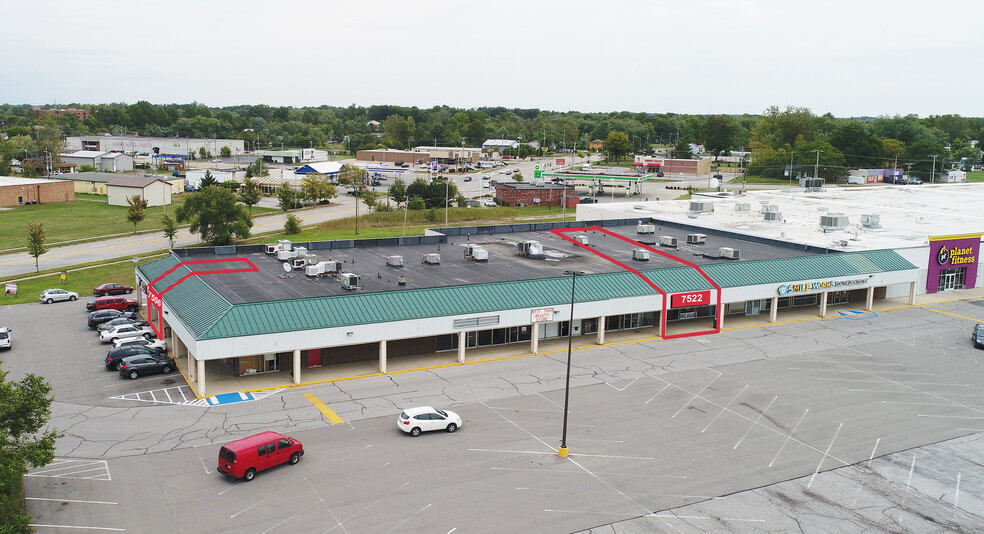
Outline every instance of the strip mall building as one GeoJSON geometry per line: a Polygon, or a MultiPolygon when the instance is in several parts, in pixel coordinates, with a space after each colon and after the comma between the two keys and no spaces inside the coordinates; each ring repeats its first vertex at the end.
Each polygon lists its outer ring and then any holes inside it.
{"type": "MultiPolygon", "coordinates": [[[[901,230],[889,230],[895,212],[866,213],[865,223],[831,209],[838,201],[862,207],[861,197],[815,201],[799,193],[772,192],[767,195],[697,200],[698,212],[690,201],[580,205],[577,221],[438,229],[419,237],[241,246],[174,250],[169,257],[137,267],[137,280],[148,299],[150,319],[194,381],[199,395],[208,394],[207,378],[221,374],[247,377],[264,373],[283,373],[285,384],[317,380],[327,368],[360,364],[384,373],[402,359],[425,354],[464,364],[471,349],[521,343],[537,354],[540,341],[569,336],[592,336],[600,345],[611,332],[642,329],[664,338],[716,334],[735,317],[759,316],[764,323],[781,320],[786,310],[812,308],[822,317],[835,306],[868,311],[878,299],[895,299],[913,304],[916,294],[974,287],[981,283],[978,262],[981,237],[979,215],[954,213],[938,232],[915,234],[910,223],[901,230]],[[895,240],[909,246],[878,246],[895,240]]],[[[926,189],[897,195],[934,194],[942,197],[976,194],[977,189],[947,192],[926,189]]]]}

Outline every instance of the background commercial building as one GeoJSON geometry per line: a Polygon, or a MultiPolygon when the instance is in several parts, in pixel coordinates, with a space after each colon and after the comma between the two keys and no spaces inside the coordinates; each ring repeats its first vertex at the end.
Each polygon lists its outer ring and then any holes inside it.
{"type": "Polygon", "coordinates": [[[94,150],[83,150],[70,153],[64,153],[59,156],[62,162],[76,165],[78,169],[84,165],[93,166],[97,171],[106,172],[126,172],[134,170],[134,161],[132,156],[119,152],[113,152],[94,150]]]}
{"type": "Polygon", "coordinates": [[[74,151],[121,152],[131,155],[135,154],[144,155],[174,154],[187,155],[191,153],[198,154],[201,148],[216,157],[220,154],[222,147],[228,147],[233,156],[245,154],[244,141],[236,139],[212,139],[208,138],[196,139],[169,137],[147,137],[131,135],[122,136],[74,136],[66,138],[66,145],[68,149],[74,151]]]}
{"type": "Polygon", "coordinates": [[[56,202],[67,202],[75,199],[74,189],[71,183],[53,179],[41,179],[0,176],[0,206],[5,207],[56,202]]]}

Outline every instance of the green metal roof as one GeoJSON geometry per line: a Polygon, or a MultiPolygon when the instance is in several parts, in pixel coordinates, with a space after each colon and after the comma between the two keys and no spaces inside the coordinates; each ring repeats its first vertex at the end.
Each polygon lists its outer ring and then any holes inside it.
{"type": "MultiPolygon", "coordinates": [[[[326,297],[316,297],[232,305],[199,277],[192,276],[162,296],[170,308],[202,340],[447,316],[489,313],[505,310],[561,305],[570,301],[570,279],[566,277],[372,293],[356,293],[326,297]]],[[[703,271],[722,288],[917,269],[893,250],[879,250],[765,260],[732,262],[702,266],[703,271]]],[[[575,302],[582,303],[654,294],[655,290],[632,272],[585,274],[576,283],[575,302]]],[[[712,289],[711,285],[694,269],[686,266],[640,272],[666,293],[712,289]]],[[[178,263],[178,258],[170,256],[137,268],[152,281],[178,263]]],[[[153,286],[161,291],[190,271],[183,265],[153,286]]]]}

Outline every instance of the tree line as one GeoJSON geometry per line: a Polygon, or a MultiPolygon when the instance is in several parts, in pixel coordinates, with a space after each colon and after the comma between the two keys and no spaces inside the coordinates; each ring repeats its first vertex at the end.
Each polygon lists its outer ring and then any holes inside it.
{"type": "Polygon", "coordinates": [[[903,166],[918,175],[941,170],[962,161],[977,163],[982,152],[971,143],[984,137],[984,119],[953,115],[838,118],[828,114],[818,115],[804,107],[771,107],[756,115],[689,115],[669,113],[618,112],[590,113],[495,107],[464,109],[442,106],[427,108],[385,105],[363,106],[274,107],[261,104],[214,108],[195,102],[188,104],[157,104],[141,101],[131,104],[67,104],[90,112],[84,121],[72,114],[43,116],[27,105],[0,105],[0,126],[8,139],[0,141],[0,175],[10,174],[9,159],[57,153],[64,137],[105,133],[198,138],[224,138],[243,139],[248,149],[330,147],[351,153],[364,148],[405,148],[422,145],[457,146],[479,146],[489,138],[516,140],[527,146],[531,142],[556,150],[585,150],[594,139],[606,141],[615,159],[634,153],[650,153],[655,146],[678,146],[689,143],[703,144],[707,153],[717,157],[734,151],[751,152],[751,173],[780,177],[791,162],[796,168],[816,165],[818,151],[821,171],[828,179],[844,175],[849,168],[903,166]]]}

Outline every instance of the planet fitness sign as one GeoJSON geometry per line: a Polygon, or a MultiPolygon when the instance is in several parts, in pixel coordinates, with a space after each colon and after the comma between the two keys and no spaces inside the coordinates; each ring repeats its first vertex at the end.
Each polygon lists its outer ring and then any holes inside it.
{"type": "Polygon", "coordinates": [[[927,273],[927,293],[935,293],[939,290],[940,274],[941,270],[950,269],[965,268],[964,279],[966,289],[975,288],[976,284],[981,234],[930,237],[930,255],[927,273]]]}

